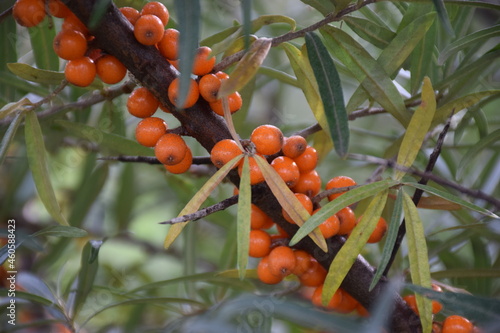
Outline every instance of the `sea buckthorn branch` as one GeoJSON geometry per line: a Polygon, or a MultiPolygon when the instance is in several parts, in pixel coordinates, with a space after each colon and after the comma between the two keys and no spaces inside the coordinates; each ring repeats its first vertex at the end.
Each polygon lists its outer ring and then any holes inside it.
{"type": "MultiPolygon", "coordinates": [[[[132,156],[122,155],[120,156],[108,156],[98,158],[101,160],[105,160],[125,162],[136,163],[143,163],[155,165],[163,164],[155,157],[149,156],[132,156]]],[[[199,165],[207,164],[211,165],[212,163],[210,157],[204,156],[194,156],[192,164],[199,165]]]]}
{"type": "MultiPolygon", "coordinates": [[[[161,104],[171,108],[173,114],[180,122],[188,134],[192,136],[206,149],[211,151],[216,142],[232,137],[222,117],[218,117],[210,108],[207,102],[200,100],[193,106],[181,111],[175,110],[166,93],[169,85],[179,74],[153,46],[146,46],[138,43],[133,33],[131,24],[121,15],[112,2],[103,18],[97,26],[90,31],[95,37],[96,44],[106,52],[118,58],[144,87],[151,91],[159,100],[161,104]]],[[[359,256],[344,280],[342,287],[360,302],[365,307],[369,309],[373,307],[379,295],[384,292],[389,283],[384,278],[369,292],[369,287],[374,275],[374,269],[363,257],[359,256]]],[[[281,207],[267,185],[261,184],[252,187],[252,201],[271,217],[280,226],[291,235],[295,233],[298,227],[286,221],[281,212],[281,207]]],[[[390,291],[393,295],[395,306],[390,325],[392,332],[421,332],[419,317],[409,308],[396,291],[390,291]]],[[[328,240],[329,251],[326,253],[319,249],[313,241],[305,237],[297,246],[314,256],[323,267],[328,268],[344,242],[343,237],[333,237],[328,240]]],[[[70,9],[81,20],[85,23],[89,22],[96,0],[71,0],[66,4],[70,9]]],[[[235,185],[240,184],[237,171],[232,171],[228,176],[235,185]]],[[[356,8],[350,7],[351,12],[356,8]]]]}

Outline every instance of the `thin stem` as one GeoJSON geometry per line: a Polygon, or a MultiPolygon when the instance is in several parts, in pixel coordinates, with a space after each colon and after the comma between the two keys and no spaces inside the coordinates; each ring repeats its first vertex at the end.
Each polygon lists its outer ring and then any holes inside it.
{"type": "MultiPolygon", "coordinates": [[[[101,160],[118,161],[122,162],[137,163],[145,163],[155,165],[162,164],[156,157],[148,156],[130,156],[123,155],[119,156],[110,156],[100,157],[97,159],[101,160]]],[[[198,165],[207,164],[212,164],[210,157],[202,156],[194,156],[192,164],[198,165]]]]}

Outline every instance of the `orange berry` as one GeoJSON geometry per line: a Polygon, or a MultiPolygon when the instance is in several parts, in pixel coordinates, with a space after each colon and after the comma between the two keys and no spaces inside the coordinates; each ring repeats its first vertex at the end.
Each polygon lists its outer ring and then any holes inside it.
{"type": "Polygon", "coordinates": [[[149,147],[154,147],[158,141],[167,131],[168,126],[163,119],[156,117],[148,117],[141,120],[136,127],[135,134],[137,142],[144,146],[149,147]]]}
{"type": "MultiPolygon", "coordinates": [[[[328,218],[319,225],[320,230],[324,238],[329,238],[337,234],[340,228],[340,222],[337,216],[334,214],[328,218]]],[[[313,213],[314,215],[320,209],[316,209],[313,213]]]]}
{"type": "Polygon", "coordinates": [[[271,226],[273,222],[271,218],[263,211],[257,206],[255,204],[251,204],[251,229],[268,229],[266,228],[271,222],[271,226]]]}
{"type": "Polygon", "coordinates": [[[166,170],[174,174],[180,174],[186,172],[191,167],[193,159],[191,148],[187,147],[186,155],[185,156],[180,163],[173,165],[165,165],[166,170]]]}
{"type": "Polygon", "coordinates": [[[284,156],[279,156],[274,159],[271,163],[271,165],[279,175],[284,182],[285,182],[288,187],[292,187],[296,185],[299,179],[300,175],[299,169],[296,164],[291,158],[284,156]]]}
{"type": "Polygon", "coordinates": [[[215,64],[216,60],[215,56],[211,55],[212,49],[206,46],[200,46],[197,50],[194,60],[192,72],[194,74],[200,76],[207,74],[211,72],[215,64]]]}
{"type": "Polygon", "coordinates": [[[136,117],[140,118],[144,118],[152,116],[156,111],[159,106],[159,101],[147,88],[143,87],[139,87],[134,90],[129,96],[127,102],[127,108],[130,114],[136,117]]]}
{"type": "Polygon", "coordinates": [[[168,165],[175,165],[181,162],[184,158],[186,154],[188,149],[187,145],[182,137],[176,134],[172,133],[167,133],[160,137],[160,138],[155,146],[155,155],[158,160],[162,163],[168,165]]]}
{"type": "Polygon", "coordinates": [[[171,114],[171,111],[167,106],[160,104],[159,107],[162,111],[166,113],[171,114]]]}
{"type": "MultiPolygon", "coordinates": [[[[260,183],[264,181],[264,177],[261,170],[260,169],[256,162],[254,157],[249,157],[250,180],[251,185],[254,185],[260,183]]],[[[243,166],[243,162],[241,162],[238,166],[238,173],[240,177],[241,177],[243,166]]]]}
{"type": "Polygon", "coordinates": [[[134,35],[137,40],[140,43],[148,46],[157,44],[162,38],[164,34],[164,26],[161,20],[157,16],[153,15],[142,15],[136,22],[134,26],[134,35]]]}
{"type": "Polygon", "coordinates": [[[42,22],[46,15],[45,9],[45,5],[44,0],[17,0],[14,4],[12,11],[12,15],[18,24],[25,27],[33,27],[37,25],[42,22]]]}
{"type": "Polygon", "coordinates": [[[461,316],[455,315],[454,315],[447,317],[444,321],[442,327],[442,333],[472,333],[474,329],[474,325],[467,319],[461,316]]]}
{"type": "Polygon", "coordinates": [[[293,188],[293,192],[299,193],[303,193],[311,197],[313,197],[319,193],[321,189],[321,179],[319,175],[315,169],[311,171],[306,173],[301,173],[299,178],[296,184],[293,188]]]}
{"type": "MultiPolygon", "coordinates": [[[[419,312],[417,304],[415,294],[410,294],[412,295],[407,295],[403,297],[403,299],[412,310],[419,316],[419,312]]],[[[435,314],[442,310],[442,306],[439,302],[435,301],[432,301],[432,313],[435,314]]]]}
{"type": "MultiPolygon", "coordinates": [[[[326,307],[326,309],[333,310],[337,308],[340,304],[342,300],[343,295],[341,291],[338,289],[334,294],[332,298],[326,307]]],[[[315,289],[313,294],[311,300],[313,304],[319,307],[323,307],[321,299],[322,299],[323,286],[325,285],[321,284],[315,289]]]]}
{"type": "Polygon", "coordinates": [[[270,235],[266,232],[262,230],[257,229],[250,231],[249,254],[250,257],[259,258],[265,257],[270,253],[271,249],[271,239],[270,235]]]}
{"type": "MultiPolygon", "coordinates": [[[[294,193],[296,197],[309,214],[312,214],[313,210],[313,204],[310,198],[306,195],[302,193],[294,193]]],[[[295,224],[295,223],[289,215],[283,208],[282,212],[284,219],[290,223],[295,224]]]]}
{"type": "Polygon", "coordinates": [[[164,30],[163,35],[161,39],[158,43],[158,49],[163,56],[169,60],[174,60],[178,59],[179,31],[171,28],[164,30]]]}
{"type": "Polygon", "coordinates": [[[89,86],[93,81],[96,75],[96,67],[94,62],[90,58],[86,57],[75,59],[68,61],[65,68],[65,77],[67,81],[77,86],[84,87],[89,86]]]}
{"type": "Polygon", "coordinates": [[[141,16],[140,12],[136,9],[132,7],[123,7],[119,8],[120,11],[131,24],[134,25],[140,17],[141,16]]]}
{"type": "Polygon", "coordinates": [[[387,230],[387,224],[386,220],[382,217],[380,217],[376,227],[370,236],[368,240],[368,243],[376,243],[380,241],[383,237],[385,234],[387,230]]]}
{"type": "Polygon", "coordinates": [[[316,150],[316,149],[311,146],[307,146],[305,150],[302,154],[295,158],[294,159],[294,160],[299,168],[300,173],[306,173],[311,171],[315,169],[317,165],[318,160],[318,156],[316,150]]]}
{"type": "Polygon", "coordinates": [[[251,134],[250,139],[255,146],[257,153],[264,155],[272,155],[277,153],[281,150],[283,143],[284,138],[282,133],[280,129],[275,126],[271,125],[261,125],[253,130],[251,134]]]}
{"type": "Polygon", "coordinates": [[[66,18],[65,16],[62,26],[62,30],[75,30],[80,32],[88,38],[89,32],[85,25],[75,14],[71,12],[66,18]]]}
{"type": "Polygon", "coordinates": [[[369,317],[370,315],[370,314],[366,308],[362,305],[359,302],[356,307],[356,310],[361,317],[369,317]]]}
{"type": "Polygon", "coordinates": [[[307,142],[305,138],[301,136],[295,135],[285,139],[283,145],[282,150],[284,155],[291,158],[295,158],[299,156],[303,153],[304,153],[307,147],[307,142]]]}
{"type": "MultiPolygon", "coordinates": [[[[357,185],[357,184],[352,178],[345,176],[339,176],[333,178],[329,180],[325,187],[326,191],[334,188],[339,188],[357,185]]],[[[335,199],[341,195],[345,193],[346,192],[342,192],[340,193],[335,193],[328,196],[328,200],[331,201],[335,199]]]]}
{"type": "Polygon", "coordinates": [[[170,64],[172,66],[179,71],[180,67],[179,69],[179,62],[178,58],[177,60],[171,60],[167,59],[167,60],[170,64]]]}
{"type": "Polygon", "coordinates": [[[353,211],[350,207],[346,207],[337,212],[336,214],[338,218],[340,223],[340,227],[338,233],[340,235],[346,235],[350,233],[355,226],[356,224],[356,217],[353,211]]]}
{"type": "Polygon", "coordinates": [[[305,272],[299,276],[300,283],[305,286],[310,287],[316,287],[324,283],[325,277],[326,279],[327,272],[324,267],[320,264],[314,259],[312,257],[311,262],[311,267],[305,272]]]}
{"type": "MultiPolygon", "coordinates": [[[[228,102],[229,110],[231,114],[237,112],[242,106],[242,100],[241,96],[239,92],[235,92],[227,96],[228,102]]],[[[217,114],[221,116],[225,115],[224,114],[223,108],[222,99],[219,99],[214,102],[210,102],[209,104],[212,110],[217,114]]]]}
{"type": "Polygon", "coordinates": [[[351,296],[351,295],[341,288],[337,290],[342,293],[342,297],[341,301],[338,305],[335,310],[341,313],[345,313],[346,314],[351,312],[355,310],[356,309],[359,302],[351,296]]]}
{"type": "Polygon", "coordinates": [[[282,281],[283,277],[283,276],[279,275],[275,275],[271,273],[269,262],[269,256],[266,256],[261,259],[257,267],[257,274],[260,281],[267,284],[276,284],[282,281]]]}
{"type": "Polygon", "coordinates": [[[111,55],[104,55],[97,60],[96,63],[97,74],[104,83],[110,84],[114,84],[119,82],[126,76],[127,70],[125,66],[115,57],[111,55]]]}
{"type": "Polygon", "coordinates": [[[199,92],[198,83],[194,79],[190,79],[190,84],[188,94],[182,107],[178,105],[178,101],[179,85],[180,81],[179,76],[173,80],[168,88],[168,96],[170,101],[177,107],[181,109],[185,109],[193,106],[197,101],[199,97],[199,92]]]}
{"type": "Polygon", "coordinates": [[[272,249],[268,256],[269,260],[269,269],[271,273],[275,275],[284,277],[288,275],[292,272],[296,265],[296,259],[293,251],[290,247],[286,246],[279,246],[273,249],[272,249]]]}
{"type": "Polygon", "coordinates": [[[144,5],[140,13],[141,15],[142,16],[151,14],[157,16],[161,21],[164,27],[167,24],[169,20],[169,14],[168,10],[165,5],[159,2],[155,1],[151,2],[149,2],[144,5]]]}
{"type": "Polygon", "coordinates": [[[87,41],[85,36],[81,32],[73,30],[61,30],[55,37],[53,40],[53,48],[56,54],[61,58],[67,60],[71,60],[81,58],[84,56],[87,50],[87,41]]]}
{"type": "MultiPolygon", "coordinates": [[[[210,155],[211,160],[214,165],[218,168],[220,168],[237,156],[242,154],[242,152],[235,141],[231,139],[225,139],[216,143],[212,149],[210,155]]],[[[239,165],[236,163],[233,168],[235,168],[239,165]]]]}
{"type": "Polygon", "coordinates": [[[58,0],[49,0],[48,4],[48,8],[49,14],[55,17],[62,18],[64,18],[70,15],[71,11],[69,9],[62,1],[58,0]]]}
{"type": "Polygon", "coordinates": [[[295,250],[294,253],[296,260],[296,265],[294,269],[292,270],[292,274],[295,274],[296,276],[300,276],[303,274],[311,267],[312,263],[312,258],[310,254],[305,251],[301,250],[295,250]]]}
{"type": "Polygon", "coordinates": [[[214,74],[207,74],[202,76],[199,82],[199,86],[200,94],[206,101],[210,103],[212,102],[216,102],[218,98],[217,97],[221,84],[221,80],[214,74]]]}

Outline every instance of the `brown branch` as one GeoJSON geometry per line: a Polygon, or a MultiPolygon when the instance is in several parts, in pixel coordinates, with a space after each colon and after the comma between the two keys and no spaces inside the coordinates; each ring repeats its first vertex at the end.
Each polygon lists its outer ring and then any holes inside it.
{"type": "MultiPolygon", "coordinates": [[[[132,163],[145,163],[155,165],[163,164],[155,157],[151,156],[133,156],[121,155],[119,156],[107,156],[97,158],[100,160],[116,161],[132,163]]],[[[194,156],[192,164],[198,165],[207,164],[212,164],[210,157],[204,156],[194,156]]]]}

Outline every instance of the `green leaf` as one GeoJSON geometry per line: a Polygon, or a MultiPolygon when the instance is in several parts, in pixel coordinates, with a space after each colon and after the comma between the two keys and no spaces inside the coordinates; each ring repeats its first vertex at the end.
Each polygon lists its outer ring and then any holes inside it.
{"type": "Polygon", "coordinates": [[[25,132],[26,148],[28,161],[36,188],[42,202],[50,215],[59,223],[63,225],[68,225],[68,223],[62,214],[61,209],[57,201],[50,179],[46,158],[46,152],[42,133],[36,113],[33,111],[26,112],[25,132]]]}
{"type": "Polygon", "coordinates": [[[370,285],[369,290],[371,290],[376,286],[383,274],[392,255],[392,252],[396,241],[400,223],[402,218],[403,205],[402,196],[402,190],[398,190],[389,226],[383,250],[381,259],[374,276],[370,285]]]}
{"type": "Polygon", "coordinates": [[[24,63],[10,63],[6,65],[10,71],[14,74],[25,80],[38,83],[50,85],[57,85],[61,83],[65,79],[65,75],[63,72],[59,72],[50,70],[36,68],[24,63]]]}
{"type": "Polygon", "coordinates": [[[31,235],[31,237],[37,237],[42,235],[47,236],[61,237],[78,238],[87,236],[88,233],[85,230],[71,226],[49,226],[31,235]]]}
{"type": "Polygon", "coordinates": [[[327,275],[325,279],[322,297],[322,304],[327,305],[334,295],[357,258],[362,249],[365,245],[376,226],[386,203],[388,193],[388,189],[383,189],[374,196],[364,213],[361,219],[352,231],[344,244],[334,258],[331,264],[327,275]]]}
{"type": "Polygon", "coordinates": [[[244,156],[243,165],[239,188],[237,220],[237,258],[239,275],[240,279],[244,279],[248,261],[249,244],[250,238],[249,240],[251,225],[251,193],[250,176],[249,161],[247,156],[244,156]]]}
{"type": "Polygon", "coordinates": [[[315,76],[319,89],[330,133],[332,137],[337,154],[342,157],[347,153],[349,144],[349,131],[348,120],[343,97],[343,92],[339,76],[334,63],[327,50],[318,36],[313,33],[306,33],[305,37],[309,60],[315,76]]]}
{"type": "Polygon", "coordinates": [[[449,19],[447,11],[444,4],[444,0],[431,0],[434,4],[440,20],[442,25],[447,33],[451,36],[453,37],[454,36],[454,32],[449,19]]]}
{"type": "Polygon", "coordinates": [[[133,140],[110,133],[104,132],[94,127],[80,123],[63,120],[55,120],[54,123],[61,126],[70,134],[85,140],[87,140],[91,143],[97,145],[101,148],[108,149],[112,152],[120,154],[139,156],[154,156],[154,150],[143,146],[133,140]]]}
{"type": "Polygon", "coordinates": [[[135,181],[137,176],[131,163],[127,163],[123,168],[119,177],[116,199],[114,206],[114,214],[119,230],[128,230],[128,225],[132,219],[132,213],[136,197],[135,193],[137,193],[137,187],[135,181]]]}
{"type": "MultiPolygon", "coordinates": [[[[17,29],[17,25],[12,15],[8,15],[2,19],[0,26],[0,35],[5,37],[0,40],[0,58],[0,77],[4,77],[8,73],[7,68],[7,64],[18,60],[17,51],[17,42],[18,38],[17,29]]],[[[0,102],[2,97],[6,101],[16,100],[19,98],[17,89],[10,84],[0,84],[0,102]]],[[[0,12],[3,12],[11,7],[12,3],[2,2],[0,5],[0,12]]]]}
{"type": "Polygon", "coordinates": [[[179,44],[179,68],[181,72],[179,86],[179,92],[177,105],[183,105],[188,95],[190,83],[190,74],[192,70],[195,56],[198,45],[201,10],[199,0],[175,0],[174,2],[178,20],[178,28],[180,37],[179,44]]]}
{"type": "Polygon", "coordinates": [[[241,89],[254,77],[269,51],[271,46],[271,39],[267,38],[259,38],[253,43],[248,51],[242,59],[238,63],[234,70],[232,71],[229,79],[223,81],[219,90],[218,95],[219,98],[226,97],[232,93],[241,89]]]}
{"type": "Polygon", "coordinates": [[[445,199],[460,205],[466,208],[473,210],[482,214],[496,219],[500,218],[499,216],[483,208],[466,201],[456,196],[444,191],[437,189],[433,187],[412,182],[406,182],[402,184],[409,186],[417,188],[445,199]]]}
{"type": "Polygon", "coordinates": [[[389,45],[389,43],[396,35],[393,31],[372,21],[367,19],[354,16],[346,16],[343,20],[356,34],[365,40],[369,42],[378,48],[383,49],[389,45]]]}
{"type": "MultiPolygon", "coordinates": [[[[397,164],[407,168],[411,167],[421,147],[426,135],[430,128],[436,109],[436,101],[433,88],[429,78],[425,77],[423,82],[422,93],[422,99],[421,103],[417,108],[414,113],[407,128],[397,156],[397,164]]],[[[400,170],[395,170],[394,178],[400,180],[407,172],[400,170]]]]}
{"type": "MultiPolygon", "coordinates": [[[[414,96],[420,87],[421,83],[425,76],[429,74],[432,64],[432,62],[428,60],[432,58],[435,52],[436,39],[437,31],[437,24],[434,22],[412,52],[411,57],[411,63],[410,67],[411,75],[411,92],[414,96]]],[[[431,79],[433,78],[431,75],[431,79]]]]}
{"type": "Polygon", "coordinates": [[[24,106],[28,105],[32,105],[32,102],[27,98],[22,98],[22,99],[16,102],[9,103],[0,109],[0,119],[4,119],[6,117],[18,111],[22,112],[21,111],[25,110],[24,106]]]}
{"type": "MultiPolygon", "coordinates": [[[[178,216],[189,214],[196,212],[199,208],[212,192],[220,183],[231,170],[243,157],[243,155],[238,155],[226,164],[215,173],[199,190],[191,199],[181,211],[178,216]]],[[[164,248],[167,249],[179,235],[184,227],[189,223],[189,221],[181,223],[177,223],[171,226],[164,241],[164,248]]]]}
{"type": "Polygon", "coordinates": [[[399,184],[400,183],[389,178],[384,180],[357,187],[343,194],[334,200],[326,204],[308,220],[306,222],[296,233],[290,241],[290,247],[296,244],[309,233],[320,225],[325,220],[345,207],[374,195],[384,190],[399,184]]]}
{"type": "Polygon", "coordinates": [[[331,13],[335,10],[335,6],[334,5],[331,1],[327,0],[302,0],[300,1],[314,8],[319,11],[322,15],[326,16],[330,13],[331,13]]]}
{"type": "MultiPolygon", "coordinates": [[[[416,207],[409,195],[403,192],[403,207],[405,214],[406,235],[408,244],[408,255],[410,270],[410,275],[413,283],[420,286],[431,288],[431,283],[429,261],[425,236],[423,226],[416,207]]],[[[423,332],[431,332],[432,324],[432,306],[430,300],[418,294],[416,296],[417,306],[419,310],[420,319],[422,324],[423,332]]]]}
{"type": "MultiPolygon", "coordinates": [[[[263,175],[266,182],[283,209],[288,213],[290,217],[297,225],[302,226],[304,223],[310,216],[307,211],[282,179],[263,157],[255,155],[254,158],[263,175]]],[[[319,248],[326,252],[328,251],[326,242],[319,228],[316,228],[307,233],[319,248]]]]}
{"type": "Polygon", "coordinates": [[[35,59],[36,64],[38,68],[43,69],[56,71],[59,70],[59,57],[55,53],[53,49],[53,41],[56,35],[54,24],[48,20],[44,20],[42,23],[33,28],[29,28],[30,34],[31,46],[35,59]]]}
{"type": "Polygon", "coordinates": [[[84,246],[81,257],[81,266],[78,274],[77,285],[75,293],[75,300],[73,306],[73,313],[78,313],[78,311],[84,303],[88,295],[93,287],[99,264],[98,263],[98,253],[104,241],[98,240],[91,240],[84,246]]]}
{"type": "Polygon", "coordinates": [[[457,174],[457,178],[461,179],[466,171],[468,166],[476,159],[477,155],[486,149],[490,148],[493,150],[499,149],[494,146],[500,139],[500,129],[499,129],[492,132],[485,137],[481,139],[470,148],[467,151],[463,156],[458,165],[457,174]]]}
{"type": "Polygon", "coordinates": [[[2,165],[8,151],[8,149],[17,131],[17,129],[20,124],[24,118],[25,114],[25,112],[20,111],[22,112],[18,112],[12,120],[0,144],[0,166],[2,165]]]}
{"type": "Polygon", "coordinates": [[[295,77],[289,74],[271,67],[261,66],[258,70],[259,74],[263,74],[271,78],[275,79],[284,83],[295,87],[300,88],[300,86],[295,77]]]}
{"type": "Polygon", "coordinates": [[[95,3],[95,4],[92,9],[91,15],[88,22],[88,28],[91,30],[97,27],[102,20],[112,1],[110,0],[100,0],[95,3]]]}
{"type": "Polygon", "coordinates": [[[399,121],[403,125],[407,123],[409,119],[403,99],[389,76],[370,54],[370,53],[343,30],[330,26],[324,26],[320,30],[323,35],[330,50],[351,72],[354,78],[358,80],[369,95],[378,103],[399,121]]]}
{"type": "Polygon", "coordinates": [[[500,278],[500,269],[482,268],[484,269],[474,268],[460,268],[456,269],[449,269],[442,271],[436,271],[431,273],[431,278],[438,280],[456,278],[469,278],[473,279],[484,278],[500,278]]]}

